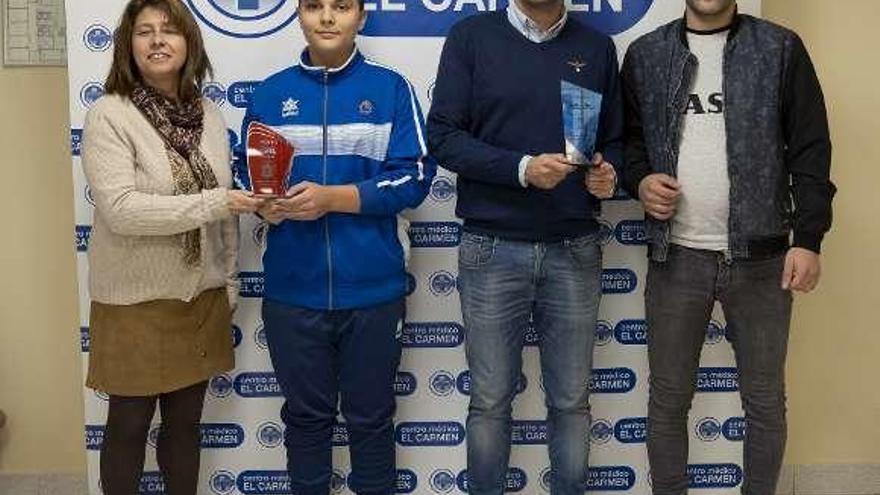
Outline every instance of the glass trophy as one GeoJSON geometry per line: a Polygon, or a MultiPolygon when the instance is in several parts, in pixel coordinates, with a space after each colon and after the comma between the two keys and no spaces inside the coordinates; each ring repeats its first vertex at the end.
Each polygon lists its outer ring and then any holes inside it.
{"type": "Polygon", "coordinates": [[[596,143],[598,127],[602,104],[602,94],[587,89],[566,81],[561,81],[561,96],[565,143],[565,154],[567,159],[572,165],[586,167],[591,165],[596,143]]]}

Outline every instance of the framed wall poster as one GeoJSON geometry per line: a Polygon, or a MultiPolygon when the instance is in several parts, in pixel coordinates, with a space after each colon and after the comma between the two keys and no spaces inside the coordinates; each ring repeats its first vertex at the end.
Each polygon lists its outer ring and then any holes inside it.
{"type": "Polygon", "coordinates": [[[66,34],[64,5],[63,0],[2,0],[3,40],[3,60],[5,66],[66,66],[66,34]]]}

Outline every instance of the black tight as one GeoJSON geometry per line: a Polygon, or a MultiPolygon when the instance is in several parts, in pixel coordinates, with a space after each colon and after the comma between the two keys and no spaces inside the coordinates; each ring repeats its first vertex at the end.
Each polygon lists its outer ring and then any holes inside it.
{"type": "Polygon", "coordinates": [[[186,388],[155,396],[143,396],[135,397],[111,395],[101,455],[100,471],[103,490],[106,495],[132,495],[138,493],[138,487],[144,464],[146,441],[151,420],[158,400],[162,419],[156,450],[157,460],[165,481],[166,492],[170,495],[195,495],[197,490],[200,455],[200,434],[199,427],[207,382],[201,382],[186,388]]]}

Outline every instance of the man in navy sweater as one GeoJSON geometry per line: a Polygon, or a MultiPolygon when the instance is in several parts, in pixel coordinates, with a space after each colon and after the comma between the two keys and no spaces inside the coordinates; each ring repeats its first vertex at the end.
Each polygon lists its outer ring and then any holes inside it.
{"type": "Polygon", "coordinates": [[[444,46],[428,121],[429,147],[442,166],[458,174],[457,215],[465,220],[459,255],[459,276],[463,322],[467,331],[466,353],[471,374],[470,408],[467,421],[469,493],[473,495],[503,494],[510,450],[511,406],[521,371],[523,338],[531,321],[541,336],[541,367],[546,396],[552,493],[556,495],[583,494],[586,487],[590,420],[588,396],[594,334],[600,297],[601,255],[597,219],[601,199],[613,195],[622,155],[623,114],[616,51],[611,39],[567,16],[562,0],[514,0],[507,10],[470,17],[452,28],[444,46]],[[576,167],[566,151],[562,110],[562,88],[588,103],[579,123],[596,130],[595,154],[587,165],[576,167]]]}

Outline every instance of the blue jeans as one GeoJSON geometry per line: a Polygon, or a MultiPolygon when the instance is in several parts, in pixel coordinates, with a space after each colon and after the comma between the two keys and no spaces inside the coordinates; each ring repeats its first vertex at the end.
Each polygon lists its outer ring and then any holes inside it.
{"type": "Polygon", "coordinates": [[[648,452],[651,468],[652,486],[654,495],[687,495],[689,482],[687,474],[688,448],[687,416],[696,387],[697,373],[706,330],[715,301],[720,301],[727,321],[727,332],[734,349],[746,424],[744,448],[744,480],[741,491],[745,495],[771,495],[775,493],[786,441],[784,374],[792,301],[791,293],[780,288],[785,256],[756,260],[725,260],[722,253],[691,249],[672,244],[665,262],[650,262],[646,290],[646,308],[650,373],[648,452]]]}
{"type": "Polygon", "coordinates": [[[531,317],[540,336],[541,369],[546,398],[551,474],[551,493],[555,495],[584,494],[588,470],[588,435],[590,426],[589,387],[592,364],[593,341],[600,297],[601,253],[597,234],[551,243],[513,241],[465,232],[459,251],[459,268],[462,315],[466,331],[466,354],[471,376],[470,402],[467,423],[467,439],[469,494],[474,495],[499,495],[503,494],[510,452],[512,403],[521,371],[524,337],[531,317]]]}
{"type": "Polygon", "coordinates": [[[296,495],[328,495],[332,464],[331,449],[332,428],[336,421],[338,402],[346,420],[349,434],[352,472],[349,481],[352,491],[360,495],[393,495],[396,476],[393,416],[395,412],[394,382],[401,355],[401,346],[397,337],[399,325],[404,316],[405,300],[398,299],[389,303],[359,309],[325,311],[294,307],[268,300],[263,300],[262,315],[272,362],[285,400],[280,416],[285,424],[285,441],[292,492],[296,495]]]}

